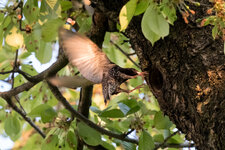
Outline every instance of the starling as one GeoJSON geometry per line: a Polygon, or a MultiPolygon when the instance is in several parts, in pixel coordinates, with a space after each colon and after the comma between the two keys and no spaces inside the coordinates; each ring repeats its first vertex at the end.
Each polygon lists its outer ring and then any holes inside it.
{"type": "MultiPolygon", "coordinates": [[[[64,52],[68,58],[71,64],[77,67],[83,77],[92,82],[93,84],[98,83],[102,83],[103,93],[105,104],[109,100],[111,95],[117,94],[121,92],[128,92],[128,91],[120,88],[121,84],[129,79],[137,77],[139,75],[144,75],[133,68],[122,68],[109,60],[107,56],[103,53],[101,49],[87,37],[76,32],[77,33],[61,28],[59,30],[59,41],[60,45],[63,49],[64,52]]],[[[67,87],[71,87],[73,86],[68,86],[64,85],[67,87]]],[[[72,79],[71,82],[67,82],[72,84],[72,79]]]]}

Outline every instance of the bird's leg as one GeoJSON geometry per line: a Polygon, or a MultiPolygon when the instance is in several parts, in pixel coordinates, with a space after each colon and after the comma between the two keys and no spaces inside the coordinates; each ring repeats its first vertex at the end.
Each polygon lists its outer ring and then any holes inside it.
{"type": "Polygon", "coordinates": [[[119,87],[119,89],[118,87],[116,92],[118,93],[123,92],[124,92],[129,94],[130,93],[134,91],[135,90],[139,89],[139,91],[141,87],[142,88],[145,84],[144,83],[140,85],[131,90],[126,90],[119,87]]]}
{"type": "Polygon", "coordinates": [[[140,85],[131,90],[129,90],[129,93],[133,92],[133,91],[138,89],[139,91],[141,87],[142,88],[145,84],[144,83],[140,85]]]}
{"type": "Polygon", "coordinates": [[[143,81],[145,77],[145,76],[149,74],[146,72],[137,72],[138,76],[137,74],[136,77],[139,76],[143,77],[142,78],[143,81]]]}
{"type": "Polygon", "coordinates": [[[129,94],[131,92],[128,90],[123,89],[119,87],[118,87],[116,91],[116,93],[124,92],[129,94]]]}
{"type": "Polygon", "coordinates": [[[138,72],[136,73],[138,74],[133,76],[122,73],[119,74],[119,76],[125,79],[132,79],[137,77],[140,76],[142,77],[142,80],[144,80],[144,77],[149,74],[146,72],[138,72]]]}

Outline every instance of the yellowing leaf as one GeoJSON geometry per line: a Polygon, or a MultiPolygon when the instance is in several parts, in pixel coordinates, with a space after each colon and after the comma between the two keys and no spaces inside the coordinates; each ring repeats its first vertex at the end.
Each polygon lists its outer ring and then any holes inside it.
{"type": "Polygon", "coordinates": [[[121,27],[120,31],[122,31],[126,29],[134,14],[136,9],[137,1],[138,0],[131,0],[125,4],[122,8],[119,15],[119,20],[121,27]]]}
{"type": "Polygon", "coordinates": [[[13,27],[10,32],[12,33],[10,35],[9,33],[6,37],[6,40],[7,44],[14,47],[19,48],[23,45],[24,39],[22,34],[21,33],[17,33],[17,28],[15,27],[13,27]]]}
{"type": "Polygon", "coordinates": [[[46,0],[46,2],[52,10],[53,9],[54,9],[55,6],[57,2],[57,0],[46,0]]]}

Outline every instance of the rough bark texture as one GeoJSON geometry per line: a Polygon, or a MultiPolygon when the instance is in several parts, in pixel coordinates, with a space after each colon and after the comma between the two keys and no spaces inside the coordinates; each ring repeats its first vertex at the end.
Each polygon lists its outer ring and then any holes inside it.
{"type": "MultiPolygon", "coordinates": [[[[125,33],[130,39],[130,43],[138,55],[142,69],[149,72],[149,77],[146,78],[148,84],[152,92],[157,98],[162,111],[174,122],[179,130],[186,134],[188,139],[194,141],[198,149],[225,149],[225,64],[225,56],[223,52],[223,41],[218,39],[214,41],[211,35],[211,27],[198,27],[194,20],[198,18],[203,18],[209,5],[208,0],[201,0],[201,4],[208,4],[192,9],[196,10],[196,15],[190,19],[191,23],[189,25],[185,24],[180,15],[174,26],[171,26],[170,35],[163,40],[158,41],[153,48],[150,43],[143,35],[141,29],[141,22],[142,16],[134,17],[125,33]]],[[[107,1],[103,0],[97,2],[96,5],[99,9],[106,13],[112,20],[116,21],[117,19],[110,17],[118,14],[125,1],[107,1]]]]}

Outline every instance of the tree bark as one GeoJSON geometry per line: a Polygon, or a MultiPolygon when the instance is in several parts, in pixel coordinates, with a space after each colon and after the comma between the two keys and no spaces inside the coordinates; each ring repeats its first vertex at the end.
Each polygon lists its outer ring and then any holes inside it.
{"type": "MultiPolygon", "coordinates": [[[[225,63],[225,56],[223,50],[223,42],[221,39],[213,40],[211,33],[211,27],[199,27],[196,23],[196,19],[202,18],[206,15],[206,11],[210,6],[208,0],[200,0],[200,3],[205,4],[199,7],[192,6],[192,9],[196,11],[196,15],[189,19],[190,24],[185,24],[178,11],[178,19],[173,26],[170,26],[170,35],[155,43],[154,48],[150,43],[143,35],[141,29],[141,22],[142,16],[138,16],[133,18],[125,32],[125,35],[129,37],[132,47],[138,56],[143,71],[149,72],[149,76],[146,79],[149,87],[158,100],[161,109],[176,125],[179,130],[186,134],[186,138],[189,140],[193,140],[198,149],[225,149],[225,63]]],[[[111,17],[118,15],[120,10],[126,1],[120,2],[122,1],[100,0],[94,4],[108,16],[110,20],[116,21],[119,19],[111,17]]]]}

